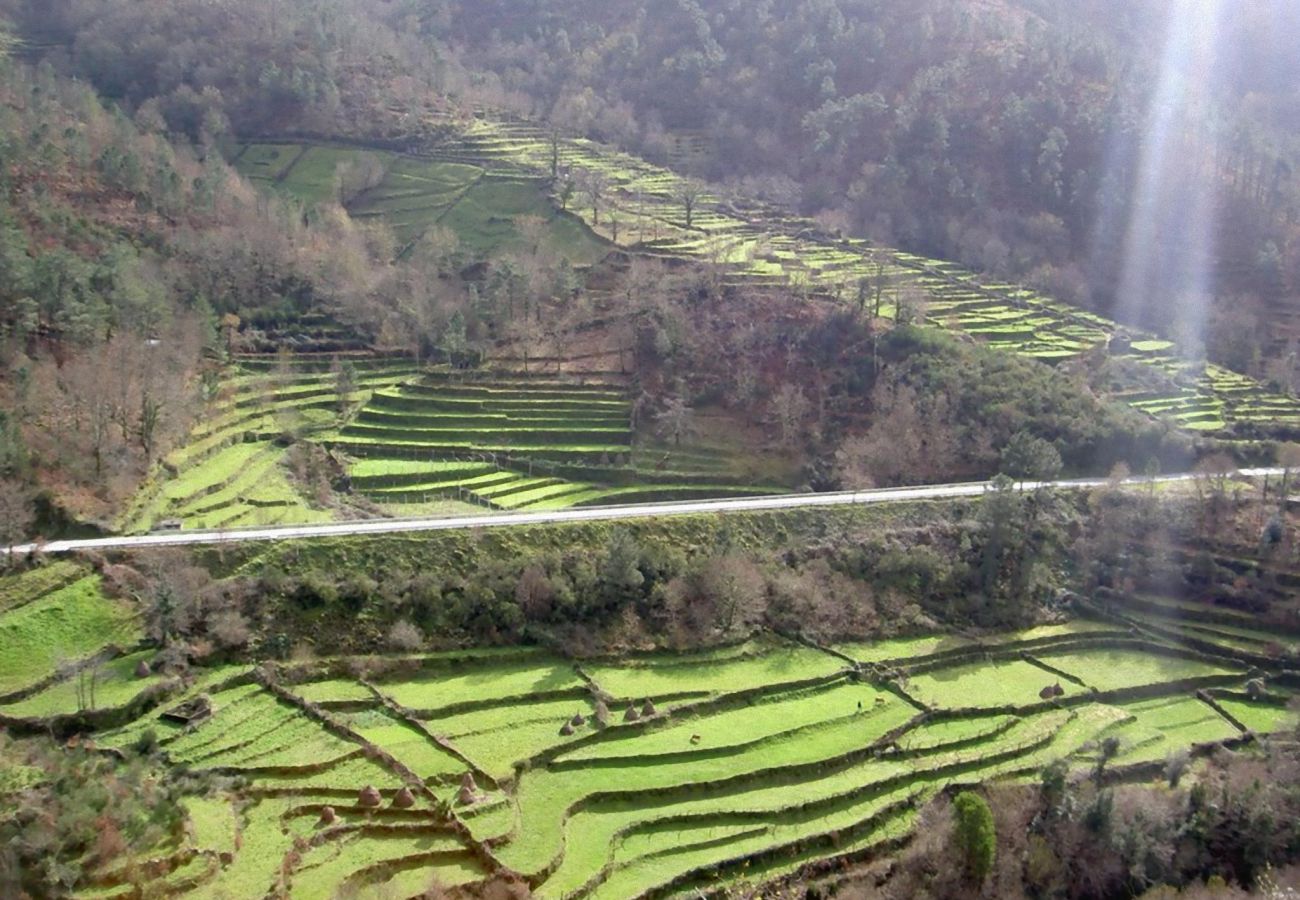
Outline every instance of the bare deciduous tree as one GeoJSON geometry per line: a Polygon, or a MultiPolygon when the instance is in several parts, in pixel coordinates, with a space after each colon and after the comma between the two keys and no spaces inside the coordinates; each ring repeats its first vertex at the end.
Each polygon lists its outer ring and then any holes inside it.
{"type": "MultiPolygon", "coordinates": [[[[874,420],[867,432],[847,438],[836,452],[836,467],[839,477],[847,488],[865,488],[899,484],[907,480],[926,482],[946,479],[959,472],[961,436],[953,421],[952,405],[946,393],[923,397],[912,387],[886,376],[877,385],[872,394],[874,420]]],[[[982,459],[993,455],[990,447],[969,447],[968,455],[982,459]]]]}
{"type": "Polygon", "coordinates": [[[782,444],[787,447],[793,446],[802,431],[811,410],[811,404],[802,388],[791,382],[786,382],[772,398],[772,411],[780,427],[782,444]]]}
{"type": "Polygon", "coordinates": [[[680,392],[667,398],[664,409],[660,411],[656,418],[661,435],[671,439],[676,446],[680,446],[683,437],[687,436],[692,432],[694,417],[694,410],[684,396],[680,392]]]}
{"type": "Polygon", "coordinates": [[[581,170],[575,177],[576,184],[579,191],[587,198],[592,211],[593,226],[599,226],[600,220],[600,212],[607,191],[610,185],[608,177],[599,171],[589,170],[581,170]]]}
{"type": "MultiPolygon", "coordinates": [[[[11,479],[2,479],[0,483],[0,542],[7,550],[28,536],[35,521],[34,499],[31,490],[24,483],[11,479]]],[[[2,563],[10,558],[6,554],[2,563]]]]}
{"type": "Polygon", "coordinates": [[[680,181],[674,190],[674,198],[683,208],[685,216],[685,226],[688,230],[693,227],[693,219],[695,210],[705,191],[703,184],[693,179],[688,178],[680,181]]]}

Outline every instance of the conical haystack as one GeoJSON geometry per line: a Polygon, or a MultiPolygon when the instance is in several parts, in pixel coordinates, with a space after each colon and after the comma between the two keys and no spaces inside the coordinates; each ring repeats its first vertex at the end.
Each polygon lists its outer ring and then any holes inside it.
{"type": "Polygon", "coordinates": [[[466,772],[462,779],[457,798],[459,804],[465,806],[472,805],[478,802],[480,798],[477,785],[472,772],[466,772]]]}
{"type": "Polygon", "coordinates": [[[358,805],[364,808],[375,808],[382,805],[382,795],[375,787],[368,785],[359,792],[358,799],[358,805]]]}
{"type": "Polygon", "coordinates": [[[629,705],[625,712],[623,717],[625,722],[634,722],[640,720],[640,714],[635,705],[629,705]]]}
{"type": "Polygon", "coordinates": [[[409,809],[415,805],[415,798],[408,787],[403,787],[395,793],[392,802],[392,807],[399,809],[409,809]]]}

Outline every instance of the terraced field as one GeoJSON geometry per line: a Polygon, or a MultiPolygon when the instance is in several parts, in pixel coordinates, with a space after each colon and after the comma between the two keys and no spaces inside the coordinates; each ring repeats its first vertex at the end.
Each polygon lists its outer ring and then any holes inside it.
{"type": "MultiPolygon", "coordinates": [[[[1300,401],[1270,393],[1253,380],[1222,368],[1184,360],[1172,342],[1118,326],[1113,322],[1020,287],[985,280],[955,264],[924,258],[825,232],[814,223],[742,197],[706,195],[697,200],[688,221],[679,176],[637,158],[585,140],[565,140],[558,155],[564,170],[578,180],[594,172],[607,184],[598,221],[593,207],[575,201],[574,210],[601,236],[633,251],[664,257],[705,261],[724,267],[733,283],[749,285],[781,284],[840,298],[856,297],[860,289],[882,292],[884,314],[891,315],[901,300],[914,306],[919,294],[929,321],[967,333],[995,347],[1053,364],[1103,349],[1122,363],[1113,386],[1117,397],[1138,409],[1197,432],[1222,432],[1235,423],[1256,430],[1300,426],[1300,401]]],[[[551,135],[528,123],[483,116],[434,151],[437,158],[510,171],[548,173],[552,154],[551,135]]]]}
{"type": "MultiPolygon", "coordinates": [[[[939,634],[822,648],[768,635],[714,650],[571,663],[537,651],[471,651],[412,657],[372,681],[353,677],[346,659],[283,670],[233,665],[199,672],[189,680],[130,673],[153,653],[141,650],[109,662],[102,685],[113,707],[149,688],[165,695],[149,712],[96,734],[99,745],[128,749],[150,734],[172,764],[244,778],[246,787],[187,801],[190,824],[145,888],[201,897],[260,896],[281,888],[291,897],[331,897],[342,891],[414,898],[434,883],[449,886],[482,880],[501,866],[524,875],[541,897],[632,897],[718,890],[874,856],[909,835],[919,806],[948,784],[1034,776],[1052,760],[1065,759],[1082,771],[1097,766],[1102,738],[1119,739],[1111,770],[1144,779],[1173,752],[1297,727],[1289,680],[1266,674],[1262,693],[1228,643],[1202,651],[1170,641],[1134,637],[1121,623],[1086,619],[975,639],[939,634]],[[205,696],[211,713],[186,725],[169,712],[205,696]],[[1065,695],[1043,700],[1041,689],[1059,683],[1065,695]]],[[[0,613],[0,627],[25,653],[46,639],[27,627],[29,618],[94,584],[62,570],[56,578],[0,578],[0,597],[30,589],[39,594],[0,613]]],[[[0,723],[67,713],[76,682],[70,674],[0,708],[0,723]]],[[[82,885],[96,896],[127,896],[129,889],[82,885]]],[[[89,638],[78,645],[83,655],[98,649],[89,638]]]]}
{"type": "Polygon", "coordinates": [[[334,514],[314,504],[293,481],[288,470],[284,434],[306,439],[335,427],[378,390],[389,388],[412,376],[415,368],[408,361],[378,357],[301,353],[288,360],[264,355],[244,355],[222,384],[219,395],[183,446],[170,454],[124,515],[121,526],[128,531],[147,531],[170,519],[187,528],[211,528],[330,521],[334,514]],[[352,393],[341,397],[336,367],[346,359],[355,371],[352,393]]]}
{"type": "Polygon", "coordinates": [[[879,292],[881,314],[892,316],[901,302],[938,325],[963,331],[994,347],[1054,364],[1099,351],[1115,360],[1112,388],[1117,399],[1187,430],[1218,434],[1234,429],[1243,436],[1300,428],[1300,401],[1268,392],[1254,380],[1219,367],[1185,359],[1171,341],[1131,329],[1015,285],[983,279],[955,264],[924,258],[824,231],[814,223],[744,197],[705,193],[696,200],[688,217],[682,197],[683,180],[671,171],[586,139],[562,139],[554,146],[549,130],[485,111],[444,142],[416,156],[324,146],[257,144],[244,146],[235,161],[242,172],[313,203],[331,191],[336,165],[364,152],[381,159],[387,168],[384,183],[352,204],[353,215],[388,220],[408,251],[428,228],[440,223],[458,235],[464,247],[483,257],[518,245],[517,218],[537,215],[547,222],[549,248],[579,266],[590,265],[614,247],[649,256],[705,262],[721,267],[730,283],[749,286],[785,286],[847,300],[879,292]],[[595,181],[603,185],[597,202],[583,186],[595,181]]]}
{"type": "Polygon", "coordinates": [[[393,388],[375,391],[368,402],[346,426],[322,438],[328,446],[357,460],[350,469],[353,488],[387,509],[442,500],[458,500],[496,509],[525,510],[759,494],[779,489],[751,482],[728,455],[699,448],[670,448],[652,461],[644,448],[633,447],[632,405],[624,380],[613,377],[576,382],[517,372],[454,373],[435,370],[393,388]]]}
{"type": "Polygon", "coordinates": [[[291,195],[308,207],[339,200],[339,170],[365,157],[382,168],[383,177],[377,186],[348,201],[348,214],[361,221],[384,222],[392,231],[403,254],[410,252],[435,225],[454,232],[465,249],[480,255],[525,246],[517,221],[524,217],[538,217],[547,223],[543,247],[552,254],[565,257],[576,266],[589,266],[606,256],[612,247],[587,229],[578,218],[560,213],[548,198],[547,180],[515,171],[489,171],[483,167],[382,151],[338,146],[271,142],[240,145],[232,161],[236,169],[256,182],[291,195]]]}
{"type": "MultiPolygon", "coordinates": [[[[418,369],[410,361],[345,351],[241,355],[220,385],[218,397],[184,445],[169,455],[123,516],[123,531],[148,531],[166,523],[198,529],[324,522],[339,516],[464,513],[478,509],[524,510],[753,495],[789,490],[764,481],[734,449],[692,445],[655,448],[633,443],[632,404],[621,376],[577,382],[506,370],[454,373],[447,369],[418,369]],[[324,504],[290,469],[292,442],[310,442],[332,450],[332,486],[348,483],[324,504]],[[350,392],[341,396],[339,368],[348,365],[350,392]],[[368,505],[351,506],[352,497],[364,498],[368,505]]],[[[314,327],[310,340],[323,344],[334,340],[328,328],[314,327]]]]}

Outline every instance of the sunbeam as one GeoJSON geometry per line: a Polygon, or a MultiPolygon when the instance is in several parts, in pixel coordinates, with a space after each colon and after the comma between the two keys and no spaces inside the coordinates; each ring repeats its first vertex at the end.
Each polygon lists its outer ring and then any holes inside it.
{"type": "Polygon", "coordinates": [[[1213,266],[1218,189],[1211,163],[1200,150],[1204,143],[1189,139],[1190,129],[1205,116],[1219,47],[1218,37],[1228,6],[1223,0],[1180,0],[1169,7],[1158,79],[1143,121],[1139,171],[1126,229],[1117,310],[1122,321],[1150,322],[1150,299],[1162,292],[1176,297],[1174,320],[1158,323],[1182,343],[1184,353],[1195,355],[1203,343],[1209,303],[1214,291],[1213,266]]]}

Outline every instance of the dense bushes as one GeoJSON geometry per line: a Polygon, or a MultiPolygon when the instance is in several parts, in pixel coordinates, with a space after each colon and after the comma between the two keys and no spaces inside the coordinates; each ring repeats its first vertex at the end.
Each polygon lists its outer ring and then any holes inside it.
{"type": "Polygon", "coordinates": [[[953,805],[956,821],[955,837],[965,869],[974,884],[981,884],[992,870],[996,856],[997,838],[992,813],[986,800],[979,795],[969,792],[963,792],[954,798],[953,805]]]}
{"type": "Polygon", "coordinates": [[[1193,785],[1170,788],[1145,782],[1117,785],[1072,775],[1063,761],[1044,769],[1039,786],[992,786],[981,796],[961,794],[951,804],[942,797],[924,812],[916,840],[902,856],[891,880],[874,895],[889,900],[926,896],[938,900],[990,896],[1007,899],[1055,897],[1088,900],[1123,897],[1290,897],[1281,887],[1295,887],[1297,873],[1276,871],[1300,860],[1298,764],[1293,748],[1279,741],[1253,754],[1220,752],[1199,765],[1193,785]],[[978,871],[965,868],[974,853],[986,875],[982,891],[972,887],[978,871]]]}
{"type": "Polygon", "coordinates": [[[220,610],[249,624],[266,650],[280,657],[299,644],[324,652],[371,651],[395,646],[511,643],[533,639],[579,655],[627,645],[688,647],[741,637],[762,626],[825,639],[920,630],[940,621],[986,627],[1023,625],[1038,618],[1045,603],[1066,585],[1070,528],[1078,510],[1065,496],[1021,492],[1007,486],[972,504],[955,506],[918,523],[853,526],[808,540],[775,527],[762,539],[722,530],[709,537],[683,541],[674,529],[594,528],[551,548],[530,550],[525,543],[482,552],[466,545],[426,565],[418,555],[365,562],[352,557],[343,576],[322,561],[282,557],[255,576],[185,587],[173,576],[154,576],[168,588],[138,587],[135,593],[150,604],[189,591],[194,600],[167,600],[151,620],[166,620],[176,638],[230,648],[250,643],[237,625],[215,615],[220,610]],[[395,640],[394,625],[410,623],[395,640]]]}
{"type": "Polygon", "coordinates": [[[184,813],[179,801],[186,786],[147,760],[122,761],[78,747],[66,748],[40,741],[18,743],[0,735],[0,754],[6,761],[5,779],[0,781],[0,790],[26,789],[20,806],[9,806],[0,823],[0,893],[10,897],[68,896],[85,876],[105,873],[123,864],[128,855],[144,859],[152,849],[161,852],[174,845],[184,821],[184,813]]]}

